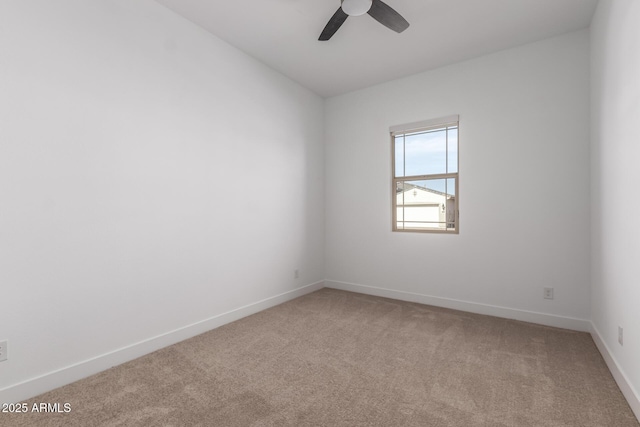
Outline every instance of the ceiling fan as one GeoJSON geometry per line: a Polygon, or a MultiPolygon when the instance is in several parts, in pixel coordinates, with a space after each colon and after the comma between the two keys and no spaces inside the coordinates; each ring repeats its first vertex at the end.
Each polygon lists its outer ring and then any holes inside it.
{"type": "Polygon", "coordinates": [[[398,33],[400,33],[409,27],[409,23],[396,11],[381,0],[341,0],[341,6],[330,19],[321,34],[318,40],[322,41],[326,41],[330,39],[346,20],[348,16],[359,16],[367,13],[372,17],[385,26],[398,33]]]}

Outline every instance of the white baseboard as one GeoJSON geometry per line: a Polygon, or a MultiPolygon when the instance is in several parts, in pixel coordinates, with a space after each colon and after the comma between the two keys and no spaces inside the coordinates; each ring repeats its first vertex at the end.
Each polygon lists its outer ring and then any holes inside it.
{"type": "Polygon", "coordinates": [[[464,311],[539,324],[584,332],[591,332],[591,324],[589,320],[554,315],[478,303],[395,290],[337,281],[325,280],[325,287],[383,297],[464,311]]]}
{"type": "Polygon", "coordinates": [[[16,403],[54,389],[71,383],[160,349],[261,311],[323,288],[323,282],[321,281],[290,291],[244,306],[145,340],[46,374],[5,388],[0,389],[0,403],[16,403]]]}
{"type": "Polygon", "coordinates": [[[595,343],[617,384],[629,404],[637,419],[640,420],[640,394],[633,386],[609,349],[595,325],[591,321],[591,334],[595,343]]]}

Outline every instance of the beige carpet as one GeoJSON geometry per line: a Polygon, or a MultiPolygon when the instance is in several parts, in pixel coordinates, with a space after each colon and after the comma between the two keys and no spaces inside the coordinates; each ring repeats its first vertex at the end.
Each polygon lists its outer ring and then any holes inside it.
{"type": "Polygon", "coordinates": [[[328,289],[324,289],[32,399],[27,403],[42,402],[70,403],[72,410],[66,414],[37,413],[21,415],[0,414],[0,424],[12,426],[345,426],[639,426],[588,334],[328,289]]]}

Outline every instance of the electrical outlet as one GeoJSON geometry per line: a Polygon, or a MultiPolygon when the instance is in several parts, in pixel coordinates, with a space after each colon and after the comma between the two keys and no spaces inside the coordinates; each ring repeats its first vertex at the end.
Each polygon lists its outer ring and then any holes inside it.
{"type": "Polygon", "coordinates": [[[544,299],[554,299],[554,288],[550,287],[545,287],[544,290],[544,299]]]}
{"type": "Polygon", "coordinates": [[[294,278],[297,278],[295,279],[299,278],[299,270],[297,269],[295,270],[294,271],[294,278]]]}
{"type": "Polygon", "coordinates": [[[7,341],[1,341],[0,344],[0,362],[3,361],[7,360],[7,341]]]}
{"type": "Polygon", "coordinates": [[[618,329],[618,341],[621,346],[623,345],[623,328],[619,326],[618,329]]]}

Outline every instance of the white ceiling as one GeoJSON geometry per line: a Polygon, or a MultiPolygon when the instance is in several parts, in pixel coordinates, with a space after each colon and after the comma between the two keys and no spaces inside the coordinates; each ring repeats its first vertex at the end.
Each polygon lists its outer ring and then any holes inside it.
{"type": "Polygon", "coordinates": [[[386,28],[369,16],[350,17],[330,41],[322,42],[317,40],[320,33],[340,4],[340,0],[155,0],[234,46],[284,74],[323,97],[333,96],[434,68],[583,28],[588,27],[598,0],[383,0],[411,23],[410,27],[400,35],[386,28]]]}

